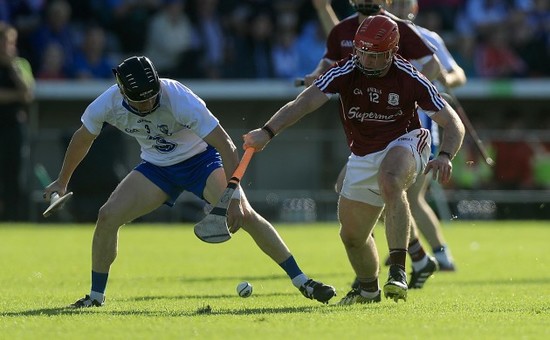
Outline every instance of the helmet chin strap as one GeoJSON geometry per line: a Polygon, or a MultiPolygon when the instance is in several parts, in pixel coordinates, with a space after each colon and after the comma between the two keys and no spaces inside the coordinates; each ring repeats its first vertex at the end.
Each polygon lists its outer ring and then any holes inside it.
{"type": "Polygon", "coordinates": [[[129,103],[125,96],[124,95],[123,106],[132,113],[137,115],[141,117],[144,117],[154,112],[160,105],[160,93],[159,93],[156,98],[154,106],[149,110],[145,112],[140,111],[136,109],[130,104],[129,103]]]}

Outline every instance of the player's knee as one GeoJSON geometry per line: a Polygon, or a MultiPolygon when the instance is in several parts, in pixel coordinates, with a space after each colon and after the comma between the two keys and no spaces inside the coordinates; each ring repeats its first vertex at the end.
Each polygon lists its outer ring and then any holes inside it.
{"type": "Polygon", "coordinates": [[[346,248],[356,248],[361,246],[365,244],[366,240],[358,233],[355,232],[351,230],[347,230],[342,228],[339,233],[341,240],[346,248]]]}
{"type": "Polygon", "coordinates": [[[403,194],[404,190],[402,183],[402,179],[397,175],[391,172],[387,171],[379,173],[379,179],[378,177],[380,193],[384,200],[390,200],[397,197],[401,196],[403,194]]]}
{"type": "Polygon", "coordinates": [[[116,223],[115,224],[116,214],[112,206],[107,202],[99,209],[97,221],[97,227],[100,228],[109,228],[107,227],[112,226],[121,225],[116,223]]]}

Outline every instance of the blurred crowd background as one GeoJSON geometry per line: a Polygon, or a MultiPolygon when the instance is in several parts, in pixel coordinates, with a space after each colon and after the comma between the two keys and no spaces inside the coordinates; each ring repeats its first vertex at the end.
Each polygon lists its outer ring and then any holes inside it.
{"type": "MultiPolygon", "coordinates": [[[[180,78],[222,79],[233,78],[291,78],[309,73],[316,65],[324,51],[325,38],[310,0],[30,0],[0,0],[0,20],[10,23],[19,30],[19,54],[29,60],[37,79],[70,79],[111,78],[111,67],[128,55],[145,54],[153,60],[162,76],[180,78]]],[[[416,23],[440,33],[458,62],[470,77],[495,78],[524,77],[549,77],[550,71],[550,0],[419,0],[420,11],[416,23]]],[[[340,20],[353,12],[347,0],[333,0],[332,4],[340,20]]]]}
{"type": "MultiPolygon", "coordinates": [[[[153,60],[161,76],[183,80],[212,80],[249,79],[253,80],[292,79],[306,75],[314,69],[324,54],[326,37],[310,0],[0,0],[0,21],[17,28],[17,52],[33,72],[26,72],[30,82],[52,81],[84,83],[91,80],[113,81],[112,68],[128,56],[144,54],[153,60]]],[[[454,163],[453,180],[446,188],[458,194],[449,200],[458,202],[452,213],[467,218],[550,218],[549,198],[550,186],[550,111],[548,98],[517,98],[496,96],[463,102],[469,116],[497,164],[491,169],[482,161],[471,139],[467,137],[454,163]],[[473,197],[461,196],[463,192],[479,192],[473,197]],[[486,196],[495,189],[497,197],[486,196]],[[503,190],[514,190],[508,197],[503,190]],[[518,189],[525,191],[524,196],[517,194],[518,189]]],[[[550,81],[550,0],[418,0],[420,10],[415,23],[439,33],[469,80],[511,81],[544,80],[545,87],[550,81]]],[[[4,132],[5,147],[0,153],[0,220],[36,220],[40,212],[36,206],[44,203],[41,196],[42,188],[50,179],[43,179],[38,184],[31,181],[39,161],[55,163],[46,165],[53,177],[62,159],[53,159],[51,145],[65,149],[68,142],[67,126],[47,129],[67,120],[66,113],[79,114],[89,102],[51,101],[50,107],[43,101],[34,105],[34,119],[43,123],[29,130],[29,120],[21,113],[33,112],[27,101],[21,101],[21,111],[14,110],[11,100],[0,99],[0,126],[5,131],[19,132],[17,140],[4,132]],[[8,108],[13,119],[7,120],[8,108]]],[[[125,171],[115,171],[125,151],[118,152],[112,145],[124,146],[119,132],[106,128],[73,178],[70,187],[80,194],[73,206],[76,221],[93,221],[98,208],[116,185],[125,171]]],[[[332,7],[341,20],[354,12],[348,0],[332,0],[332,7]]],[[[323,168],[323,179],[316,185],[324,190],[331,187],[336,175],[323,168]]],[[[244,129],[242,112],[235,124],[244,129]]],[[[331,144],[321,138],[318,142],[330,149],[331,144]]],[[[224,102],[208,101],[209,105],[224,106],[224,102]]],[[[315,202],[309,196],[296,202],[315,202]]],[[[326,209],[335,210],[332,200],[326,209]]],[[[287,183],[274,180],[266,183],[287,183]]]]}

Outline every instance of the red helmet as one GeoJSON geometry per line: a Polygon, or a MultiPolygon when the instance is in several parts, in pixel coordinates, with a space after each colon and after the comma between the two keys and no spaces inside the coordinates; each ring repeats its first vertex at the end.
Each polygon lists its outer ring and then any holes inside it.
{"type": "Polygon", "coordinates": [[[357,60],[356,66],[368,76],[378,76],[390,65],[394,54],[398,50],[399,34],[398,26],[395,21],[384,15],[377,15],[366,18],[360,25],[355,35],[354,42],[354,47],[357,60]],[[379,62],[374,66],[367,66],[362,62],[366,55],[372,62],[373,58],[384,61],[383,65],[379,62]]]}

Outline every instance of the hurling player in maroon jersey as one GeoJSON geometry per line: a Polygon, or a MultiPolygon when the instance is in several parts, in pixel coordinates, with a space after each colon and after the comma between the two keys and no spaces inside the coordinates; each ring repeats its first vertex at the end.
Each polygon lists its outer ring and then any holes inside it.
{"type": "MultiPolygon", "coordinates": [[[[421,34],[411,22],[399,19],[387,11],[395,1],[385,0],[350,0],[351,4],[357,13],[345,19],[339,24],[337,18],[331,8],[329,0],[316,0],[314,5],[325,30],[330,27],[328,31],[327,49],[325,55],[314,72],[306,77],[305,83],[309,85],[315,78],[331,66],[334,60],[339,60],[346,57],[353,52],[352,42],[360,21],[376,12],[386,15],[395,20],[398,26],[400,35],[399,48],[399,54],[413,63],[417,67],[422,66],[423,73],[431,80],[441,76],[441,63],[433,57],[434,53],[430,45],[421,38],[421,34]]],[[[420,226],[424,236],[440,235],[434,242],[434,237],[427,237],[433,249],[442,249],[442,230],[434,223],[426,223],[426,216],[436,216],[429,205],[423,203],[424,197],[421,193],[424,182],[428,182],[427,176],[418,176],[425,178],[414,183],[408,191],[409,201],[414,218],[408,248],[408,252],[411,258],[412,270],[409,284],[409,288],[422,288],[427,280],[438,268],[438,261],[426,252],[419,240],[418,231],[420,226]],[[419,227],[416,220],[417,216],[423,222],[419,227]]],[[[339,175],[335,186],[336,192],[340,191],[346,170],[344,166],[339,175]]],[[[356,287],[359,281],[355,280],[351,287],[356,287]]],[[[432,126],[437,130],[437,124],[428,124],[432,126]]]]}
{"type": "Polygon", "coordinates": [[[338,214],[341,225],[340,236],[351,264],[360,283],[359,287],[351,290],[339,303],[346,304],[378,302],[382,299],[378,281],[379,273],[379,260],[376,245],[371,235],[374,227],[385,206],[386,212],[386,234],[390,257],[389,276],[383,288],[385,296],[396,301],[400,299],[406,300],[408,290],[405,263],[409,238],[409,228],[412,219],[406,192],[415,180],[418,174],[431,172],[433,177],[443,184],[450,180],[452,168],[451,160],[461,146],[464,135],[464,127],[456,113],[439,94],[433,84],[407,61],[397,54],[399,35],[397,23],[387,16],[377,15],[369,17],[362,22],[354,38],[354,54],[338,62],[290,102],[277,111],[262,128],[253,130],[243,136],[244,142],[243,147],[253,147],[258,151],[262,150],[272,138],[327,102],[332,95],[339,95],[342,109],[341,118],[351,152],[347,164],[347,170],[338,202],[338,214]],[[439,155],[429,162],[431,137],[428,130],[421,128],[416,108],[418,104],[429,116],[444,129],[439,155]]]}
{"type": "MultiPolygon", "coordinates": [[[[397,23],[400,35],[399,48],[399,54],[411,62],[430,80],[436,79],[440,73],[440,65],[434,53],[434,47],[424,40],[411,22],[399,19],[390,13],[384,10],[383,6],[388,0],[350,0],[350,2],[355,9],[356,13],[344,19],[335,25],[328,35],[326,46],[325,54],[314,71],[304,77],[306,87],[311,85],[316,78],[327,70],[333,63],[342,59],[353,53],[353,38],[361,22],[369,16],[380,14],[389,16],[397,23]]],[[[316,7],[324,27],[327,27],[335,17],[327,12],[327,7],[317,6],[316,7]]]]}

